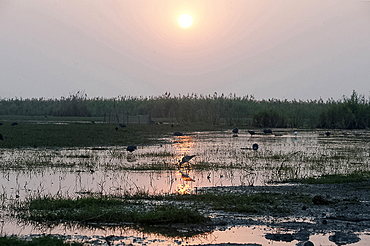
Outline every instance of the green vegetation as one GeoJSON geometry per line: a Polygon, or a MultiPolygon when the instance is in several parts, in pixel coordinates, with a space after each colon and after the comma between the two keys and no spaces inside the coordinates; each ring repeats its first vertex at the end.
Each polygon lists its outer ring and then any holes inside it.
{"type": "Polygon", "coordinates": [[[58,198],[47,196],[30,199],[14,207],[20,219],[47,223],[49,224],[65,222],[74,223],[113,223],[119,225],[121,224],[132,223],[144,225],[158,225],[178,223],[201,223],[209,220],[205,217],[196,210],[185,207],[168,204],[164,204],[158,205],[145,203],[133,196],[129,199],[125,198],[116,198],[100,196],[98,197],[88,197],[75,199],[67,198],[58,198]]]}
{"type": "Polygon", "coordinates": [[[369,100],[365,99],[364,95],[359,95],[354,91],[349,99],[345,97],[340,101],[336,101],[332,100],[327,102],[329,106],[325,111],[321,112],[318,127],[325,128],[351,129],[364,129],[370,127],[370,105],[369,100]]]}
{"type": "Polygon", "coordinates": [[[74,199],[70,198],[60,198],[48,196],[32,198],[18,204],[14,204],[12,207],[17,217],[26,221],[34,221],[40,223],[45,223],[49,225],[63,223],[77,223],[81,225],[95,223],[99,224],[106,223],[118,225],[130,223],[142,225],[164,225],[180,223],[183,224],[197,224],[209,221],[209,218],[199,212],[200,207],[203,210],[207,208],[226,211],[252,214],[281,213],[288,214],[289,210],[285,209],[295,204],[305,204],[312,203],[312,198],[306,195],[269,193],[261,192],[263,193],[245,194],[235,193],[231,194],[221,193],[208,193],[196,195],[185,195],[181,196],[177,195],[165,196],[161,195],[151,196],[144,194],[126,195],[122,197],[92,196],[74,199]]]}
{"type": "Polygon", "coordinates": [[[324,128],[334,128],[361,129],[370,127],[370,101],[363,96],[353,92],[350,98],[344,97],[336,102],[332,99],[325,101],[319,100],[293,101],[272,99],[266,100],[257,100],[252,96],[237,97],[231,94],[227,96],[214,94],[206,96],[197,94],[172,96],[168,93],[155,97],[137,97],[123,96],[109,99],[99,98],[90,98],[79,92],[74,95],[57,99],[48,99],[42,98],[24,99],[20,98],[0,100],[0,115],[22,115],[36,117],[45,116],[66,117],[70,116],[79,117],[93,117],[97,119],[116,118],[120,115],[124,116],[135,115],[150,115],[152,120],[177,124],[197,124],[210,126],[233,125],[252,127],[265,127],[324,128]]]}
{"type": "Polygon", "coordinates": [[[65,242],[61,239],[56,237],[49,236],[45,236],[34,238],[31,240],[20,239],[14,236],[2,236],[4,237],[0,237],[0,245],[5,246],[80,246],[84,245],[82,243],[72,242],[65,242]]]}
{"type": "Polygon", "coordinates": [[[333,174],[323,175],[319,177],[311,177],[300,179],[295,179],[287,180],[287,182],[294,182],[306,184],[326,184],[343,183],[360,182],[364,181],[369,180],[370,176],[370,172],[368,171],[362,171],[360,172],[355,172],[348,174],[333,174]]]}
{"type": "Polygon", "coordinates": [[[116,129],[116,124],[85,124],[81,123],[59,124],[37,124],[25,122],[12,127],[10,124],[0,126],[0,132],[3,136],[4,140],[0,140],[0,148],[35,147],[75,147],[98,146],[127,145],[137,145],[148,144],[152,142],[154,138],[157,138],[161,135],[170,131],[169,126],[157,125],[129,125],[128,127],[116,129]]]}

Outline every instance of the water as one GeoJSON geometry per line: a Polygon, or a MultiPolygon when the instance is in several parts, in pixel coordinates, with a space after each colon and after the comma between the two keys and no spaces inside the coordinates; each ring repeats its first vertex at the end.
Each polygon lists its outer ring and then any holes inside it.
{"type": "MultiPolygon", "coordinates": [[[[250,186],[271,185],[275,182],[290,179],[337,173],[349,173],[356,170],[370,170],[369,143],[369,131],[334,131],[328,138],[323,132],[313,131],[299,131],[295,135],[293,130],[281,130],[273,135],[258,134],[251,137],[247,131],[241,130],[238,135],[233,135],[231,131],[197,132],[178,137],[171,136],[161,139],[161,144],[150,146],[139,146],[135,152],[129,153],[125,150],[125,146],[105,146],[98,148],[40,148],[4,149],[0,150],[0,162],[1,168],[0,193],[9,200],[16,199],[22,200],[30,196],[43,194],[77,196],[83,194],[122,194],[126,192],[134,193],[140,191],[152,194],[170,194],[179,192],[194,193],[203,187],[236,186],[250,186]],[[190,165],[181,168],[193,181],[184,181],[179,170],[179,160],[186,155],[197,155],[190,161],[190,165]],[[254,151],[251,146],[258,143],[258,150],[254,151]]],[[[162,235],[146,233],[127,228],[94,230],[75,228],[69,229],[62,226],[54,228],[35,228],[30,225],[21,225],[2,212],[1,234],[11,234],[24,235],[48,233],[66,235],[72,239],[104,241],[106,236],[113,235],[119,236],[113,242],[117,244],[123,243],[162,245],[174,245],[231,242],[282,245],[296,245],[298,241],[284,242],[272,241],[265,238],[267,231],[275,230],[265,226],[218,228],[213,232],[188,238],[169,238],[162,235]]],[[[311,241],[327,245],[334,245],[326,234],[310,236],[311,241]]],[[[359,235],[362,240],[351,245],[366,245],[362,242],[369,242],[368,234],[363,233],[359,235]]]]}

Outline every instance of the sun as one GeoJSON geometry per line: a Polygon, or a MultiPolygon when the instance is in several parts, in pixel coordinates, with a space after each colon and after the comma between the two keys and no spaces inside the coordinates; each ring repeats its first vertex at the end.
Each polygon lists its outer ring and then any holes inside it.
{"type": "Polygon", "coordinates": [[[180,15],[178,19],[178,22],[180,26],[184,28],[188,28],[192,25],[193,21],[193,19],[191,15],[186,13],[185,13],[181,15],[180,15]]]}

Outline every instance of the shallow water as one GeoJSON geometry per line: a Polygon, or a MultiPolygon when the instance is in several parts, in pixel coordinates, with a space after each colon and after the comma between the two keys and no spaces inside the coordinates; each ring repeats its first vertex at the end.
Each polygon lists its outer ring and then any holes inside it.
{"type": "MultiPolygon", "coordinates": [[[[108,146],[89,148],[42,148],[0,149],[0,156],[2,201],[13,199],[22,200],[29,196],[43,194],[76,196],[88,193],[117,194],[141,191],[156,194],[183,192],[194,193],[203,187],[251,185],[271,185],[270,181],[281,181],[287,179],[337,173],[347,173],[357,170],[370,170],[369,143],[369,131],[333,131],[329,137],[318,131],[300,131],[296,134],[290,129],[277,131],[272,135],[258,134],[251,137],[247,131],[241,130],[238,135],[233,135],[231,131],[207,132],[196,132],[180,137],[171,136],[161,139],[161,144],[150,146],[140,146],[132,153],[128,153],[123,146],[108,146]],[[179,170],[179,160],[186,155],[197,155],[181,171],[186,173],[193,181],[184,181],[179,170]],[[258,143],[258,151],[251,150],[254,143],[258,143]]],[[[195,237],[174,239],[163,236],[143,233],[130,229],[117,232],[106,230],[67,229],[62,227],[51,229],[47,229],[47,233],[69,235],[74,238],[88,235],[88,241],[94,235],[95,240],[112,234],[121,236],[114,243],[144,243],[151,245],[218,243],[225,242],[254,243],[280,245],[296,245],[297,241],[285,242],[272,241],[265,238],[266,232],[273,229],[261,226],[251,227],[236,227],[219,230],[219,228],[209,234],[195,237]]],[[[11,234],[24,235],[45,233],[43,229],[26,225],[22,227],[3,213],[1,223],[1,234],[11,234]]],[[[310,237],[310,241],[321,242],[321,245],[336,245],[328,240],[328,235],[315,235],[310,237]]],[[[362,233],[360,242],[350,245],[366,245],[362,242],[370,242],[368,234],[362,233]]]]}

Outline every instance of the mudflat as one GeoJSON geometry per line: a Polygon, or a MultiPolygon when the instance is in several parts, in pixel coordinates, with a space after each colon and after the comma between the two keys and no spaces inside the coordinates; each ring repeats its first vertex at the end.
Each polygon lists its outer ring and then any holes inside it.
{"type": "Polygon", "coordinates": [[[362,232],[370,228],[370,180],[361,182],[337,184],[287,184],[268,186],[260,186],[252,187],[248,186],[228,187],[220,187],[204,188],[207,192],[228,193],[262,193],[299,194],[306,195],[310,198],[309,202],[301,202],[281,201],[280,206],[285,206],[287,213],[276,213],[273,211],[268,211],[256,214],[249,214],[229,212],[215,212],[212,221],[214,226],[222,227],[242,225],[246,226],[263,225],[289,230],[297,230],[297,237],[304,235],[304,237],[317,233],[342,232],[362,232]]]}

